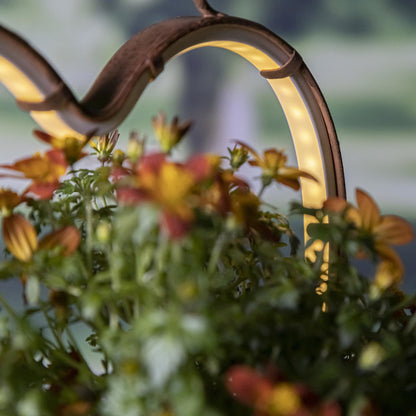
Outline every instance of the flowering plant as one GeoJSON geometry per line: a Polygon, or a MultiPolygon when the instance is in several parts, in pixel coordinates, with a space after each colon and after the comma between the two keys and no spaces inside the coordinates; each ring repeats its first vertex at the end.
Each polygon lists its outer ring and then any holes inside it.
{"type": "Polygon", "coordinates": [[[170,125],[164,116],[158,116],[153,123],[163,151],[147,151],[144,140],[135,132],[130,139],[125,152],[117,149],[118,132],[84,140],[54,138],[40,131],[35,134],[52,148],[44,152],[2,167],[2,177],[20,177],[30,182],[22,193],[0,188],[0,205],[5,256],[0,265],[0,280],[21,285],[19,301],[12,301],[3,293],[0,297],[0,414],[14,416],[174,416],[217,415],[295,416],[380,415],[416,414],[416,300],[397,289],[404,269],[392,245],[409,242],[414,236],[409,223],[396,216],[382,216],[372,198],[362,190],[357,191],[358,209],[341,199],[331,198],[319,209],[306,208],[295,202],[291,213],[312,216],[307,245],[319,240],[325,243],[312,259],[306,259],[287,218],[262,200],[265,190],[276,183],[299,189],[299,179],[314,181],[312,175],[287,165],[285,153],[271,148],[262,154],[237,141],[226,158],[211,154],[196,155],[181,163],[173,158],[176,145],[191,125],[175,119],[170,125]],[[238,171],[245,163],[260,171],[260,191],[257,195],[238,171]],[[77,167],[80,160],[86,158],[88,141],[99,163],[94,169],[77,167]],[[355,257],[377,266],[371,276],[364,276],[357,270],[355,257]],[[332,245],[329,258],[325,255],[328,243],[332,245]]]}

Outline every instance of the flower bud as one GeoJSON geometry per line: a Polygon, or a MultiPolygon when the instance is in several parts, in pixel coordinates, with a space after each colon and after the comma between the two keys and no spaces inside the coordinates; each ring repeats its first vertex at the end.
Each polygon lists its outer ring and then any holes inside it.
{"type": "Polygon", "coordinates": [[[155,134],[160,144],[160,146],[163,152],[168,153],[178,144],[190,128],[192,123],[188,121],[187,122],[179,123],[178,117],[174,117],[174,118],[170,124],[167,123],[165,115],[163,113],[159,113],[157,116],[152,119],[152,123],[155,134]]]}
{"type": "Polygon", "coordinates": [[[21,214],[14,214],[7,217],[3,218],[3,236],[6,247],[17,259],[23,262],[27,262],[31,260],[33,254],[36,250],[38,246],[36,232],[32,224],[25,219],[21,214]]]}
{"type": "Polygon", "coordinates": [[[96,237],[99,242],[104,244],[108,242],[110,240],[111,232],[111,225],[105,222],[100,222],[97,227],[96,230],[96,237]]]}
{"type": "Polygon", "coordinates": [[[130,135],[129,140],[127,146],[127,151],[126,153],[128,157],[133,164],[135,164],[140,157],[144,154],[145,150],[146,136],[140,137],[138,136],[140,135],[136,132],[132,132],[130,135]]]}
{"type": "Polygon", "coordinates": [[[375,368],[384,360],[386,353],[383,347],[379,343],[375,342],[371,342],[365,346],[362,351],[360,355],[358,363],[360,368],[364,370],[372,370],[375,368]]]}
{"type": "Polygon", "coordinates": [[[248,158],[248,152],[246,148],[234,146],[232,150],[228,148],[229,149],[227,149],[230,155],[230,164],[232,169],[235,170],[239,169],[247,160],[248,158]]]}
{"type": "Polygon", "coordinates": [[[113,152],[112,157],[112,161],[115,167],[120,167],[125,159],[126,157],[125,153],[121,150],[119,149],[117,149],[113,152]]]}

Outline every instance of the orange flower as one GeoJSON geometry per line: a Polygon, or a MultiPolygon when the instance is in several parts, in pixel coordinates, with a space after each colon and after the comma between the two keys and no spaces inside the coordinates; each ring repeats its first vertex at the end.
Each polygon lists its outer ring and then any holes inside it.
{"type": "Polygon", "coordinates": [[[58,150],[62,151],[68,164],[73,165],[74,163],[87,155],[88,154],[82,151],[86,144],[91,139],[92,135],[87,135],[83,141],[75,137],[55,137],[48,134],[42,131],[38,130],[34,130],[33,132],[36,137],[40,140],[52,146],[52,148],[58,150]]]}
{"type": "Polygon", "coordinates": [[[170,124],[167,124],[166,117],[163,113],[159,113],[157,116],[152,119],[152,123],[155,134],[160,144],[162,151],[169,154],[173,147],[178,144],[190,128],[192,123],[188,121],[187,122],[179,123],[178,117],[174,117],[174,118],[170,124]]]}
{"type": "Polygon", "coordinates": [[[193,211],[188,199],[190,198],[191,191],[196,182],[195,178],[189,170],[183,165],[167,161],[164,154],[156,153],[142,158],[141,162],[137,168],[135,175],[129,177],[132,186],[121,186],[118,190],[118,197],[122,202],[133,204],[147,201],[155,203],[162,208],[162,225],[168,232],[171,237],[178,238],[184,235],[192,222],[194,217],[193,211]]]}
{"type": "MultiPolygon", "coordinates": [[[[400,245],[408,243],[415,237],[410,223],[402,218],[394,215],[381,215],[378,206],[370,196],[361,189],[356,189],[357,208],[351,205],[343,199],[339,198],[329,198],[324,204],[324,208],[336,212],[344,212],[347,219],[357,227],[357,229],[372,237],[375,250],[380,258],[396,266],[401,277],[404,270],[403,265],[397,253],[393,249],[390,245],[400,245]]],[[[397,281],[397,273],[395,279],[397,281]]],[[[383,265],[383,270],[386,270],[383,265]]]]}
{"type": "Polygon", "coordinates": [[[283,152],[273,148],[265,150],[262,157],[253,149],[245,143],[239,141],[235,141],[254,157],[254,160],[249,160],[249,165],[260,167],[262,170],[262,176],[263,186],[267,186],[274,180],[295,190],[300,190],[300,183],[299,178],[301,177],[316,181],[317,181],[314,177],[306,172],[293,167],[286,166],[287,161],[287,157],[283,152]]]}
{"type": "Polygon", "coordinates": [[[0,188],[0,213],[4,216],[8,216],[12,214],[14,208],[20,204],[26,201],[25,197],[16,193],[9,189],[0,188]]]}
{"type": "Polygon", "coordinates": [[[7,217],[4,217],[2,221],[3,229],[3,236],[6,247],[17,259],[23,262],[27,262],[31,260],[33,254],[36,250],[38,246],[36,232],[32,224],[25,219],[21,214],[14,214],[7,217]]]}
{"type": "Polygon", "coordinates": [[[1,165],[0,168],[12,170],[21,173],[22,176],[4,175],[0,175],[4,177],[13,177],[21,179],[25,178],[32,180],[32,184],[27,188],[26,193],[31,192],[37,195],[41,198],[50,198],[59,185],[59,178],[66,173],[67,165],[63,152],[59,150],[52,150],[42,154],[37,151],[32,157],[20,160],[11,165],[1,165]]]}

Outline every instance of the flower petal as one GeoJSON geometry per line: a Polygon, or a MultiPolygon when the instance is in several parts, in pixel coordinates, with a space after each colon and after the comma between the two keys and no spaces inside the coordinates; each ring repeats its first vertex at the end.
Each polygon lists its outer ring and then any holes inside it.
{"type": "Polygon", "coordinates": [[[249,367],[242,365],[232,367],[227,373],[226,378],[226,386],[228,391],[240,402],[250,406],[255,406],[262,397],[267,397],[271,393],[273,386],[270,381],[249,367]]]}
{"type": "Polygon", "coordinates": [[[362,223],[361,225],[365,230],[372,231],[376,225],[380,222],[380,213],[379,209],[377,205],[374,201],[367,193],[360,189],[356,189],[356,197],[358,208],[361,218],[362,223]]]}
{"type": "Polygon", "coordinates": [[[162,214],[160,222],[162,228],[167,232],[168,236],[172,239],[180,239],[184,237],[188,232],[192,224],[192,220],[184,217],[180,215],[165,210],[162,214]]]}
{"type": "Polygon", "coordinates": [[[377,268],[375,278],[375,284],[381,289],[385,289],[389,287],[393,284],[401,282],[402,271],[396,267],[396,264],[386,260],[380,263],[377,268]]]}
{"type": "Polygon", "coordinates": [[[53,183],[33,183],[25,190],[24,194],[32,193],[39,197],[41,199],[51,199],[55,190],[59,187],[60,183],[57,181],[53,183]]]}
{"type": "Polygon", "coordinates": [[[397,274],[401,276],[404,274],[404,267],[400,257],[397,253],[396,251],[386,244],[382,243],[377,243],[376,241],[375,248],[376,252],[377,252],[381,259],[388,261],[397,268],[397,274]]]}
{"type": "Polygon", "coordinates": [[[381,217],[381,222],[377,225],[375,229],[376,239],[382,240],[384,242],[390,244],[399,245],[406,244],[412,241],[414,237],[413,229],[410,223],[402,218],[394,215],[387,215],[381,217]]]}
{"type": "Polygon", "coordinates": [[[39,248],[44,249],[52,249],[60,245],[63,249],[63,255],[68,256],[72,254],[77,248],[80,242],[81,237],[78,229],[74,226],[67,226],[52,232],[43,237],[39,244],[39,248]]]}

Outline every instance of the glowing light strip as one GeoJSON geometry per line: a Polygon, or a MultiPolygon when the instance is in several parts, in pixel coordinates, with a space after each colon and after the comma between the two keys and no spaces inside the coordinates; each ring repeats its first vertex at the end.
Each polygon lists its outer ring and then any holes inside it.
{"type": "MultiPolygon", "coordinates": [[[[42,102],[46,96],[40,90],[23,72],[7,59],[0,55],[0,81],[11,93],[18,100],[36,103],[42,102]]],[[[82,140],[85,136],[76,131],[63,121],[57,111],[31,111],[30,114],[37,124],[47,132],[58,137],[74,137],[82,140]]]]}
{"type": "MultiPolygon", "coordinates": [[[[294,144],[299,169],[303,170],[313,175],[319,183],[305,179],[301,179],[301,185],[302,199],[304,206],[319,208],[328,196],[319,140],[308,110],[297,88],[290,77],[282,79],[272,79],[268,80],[282,107],[287,120],[294,144]]],[[[253,64],[259,71],[267,69],[274,69],[278,66],[276,62],[263,52],[249,45],[233,41],[213,41],[198,44],[180,52],[183,54],[191,50],[203,47],[217,47],[229,50],[241,56],[253,64]]],[[[316,242],[306,250],[305,255],[313,261],[315,257],[315,250],[322,250],[322,242],[316,242]]],[[[304,225],[305,243],[308,239],[307,227],[312,221],[312,217],[304,217],[304,225]]],[[[324,255],[328,259],[328,250],[324,255]]]]}

